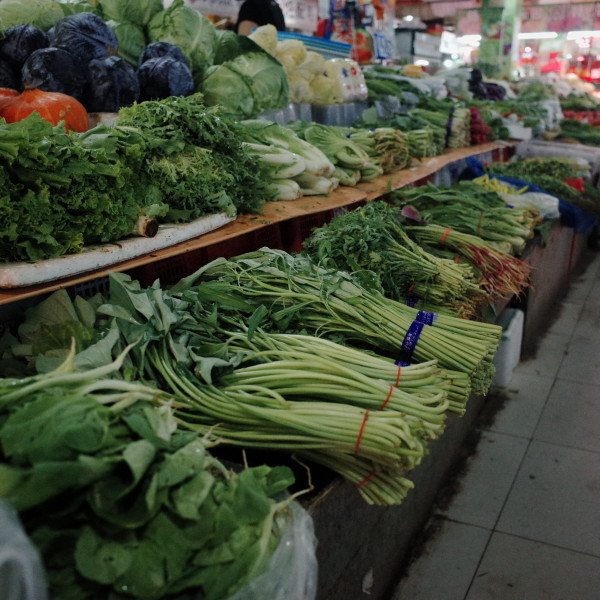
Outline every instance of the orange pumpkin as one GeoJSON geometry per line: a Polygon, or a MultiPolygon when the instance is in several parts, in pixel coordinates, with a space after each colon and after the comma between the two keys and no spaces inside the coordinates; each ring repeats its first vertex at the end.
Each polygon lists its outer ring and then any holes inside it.
{"type": "Polygon", "coordinates": [[[19,92],[13,89],[0,87],[0,98],[18,96],[19,92]]]}
{"type": "Polygon", "coordinates": [[[15,90],[8,88],[0,88],[0,107],[2,107],[6,102],[8,100],[19,95],[19,92],[15,90]]]}
{"type": "Polygon", "coordinates": [[[89,130],[89,121],[88,114],[84,106],[74,98],[68,95],[56,92],[49,92],[36,89],[27,89],[17,96],[0,99],[0,116],[10,123],[23,119],[34,112],[38,112],[42,118],[55,125],[63,120],[67,130],[82,132],[89,130]]]}

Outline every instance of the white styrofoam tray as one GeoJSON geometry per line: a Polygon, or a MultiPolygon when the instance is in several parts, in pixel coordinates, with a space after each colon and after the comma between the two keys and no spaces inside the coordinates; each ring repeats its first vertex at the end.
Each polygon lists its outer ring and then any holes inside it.
{"type": "Polygon", "coordinates": [[[83,252],[35,262],[4,263],[0,267],[0,288],[16,288],[45,283],[103,268],[192,239],[219,228],[235,219],[221,213],[202,217],[187,224],[165,224],[160,226],[155,237],[135,237],[113,243],[86,247],[83,252]]]}

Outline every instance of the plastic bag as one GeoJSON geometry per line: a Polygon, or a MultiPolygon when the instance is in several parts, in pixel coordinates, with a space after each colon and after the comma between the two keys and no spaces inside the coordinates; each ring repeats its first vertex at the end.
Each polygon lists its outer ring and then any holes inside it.
{"type": "MultiPolygon", "coordinates": [[[[228,600],[314,600],[316,596],[318,568],[316,557],[316,542],[312,518],[298,503],[292,502],[289,506],[289,510],[279,517],[282,534],[280,542],[270,560],[266,570],[254,580],[231,596],[228,600]]],[[[9,503],[0,499],[0,600],[48,600],[46,578],[41,557],[24,532],[16,512],[9,503]]]]}
{"type": "Polygon", "coordinates": [[[298,503],[292,502],[289,507],[289,511],[282,525],[282,536],[279,544],[272,556],[266,571],[232,596],[227,600],[313,600],[316,596],[318,566],[316,558],[316,541],[312,518],[298,503]]]}
{"type": "Polygon", "coordinates": [[[40,556],[26,535],[22,527],[16,511],[6,501],[0,500],[0,600],[48,600],[45,574],[40,556]]]}
{"type": "Polygon", "coordinates": [[[514,194],[502,193],[500,194],[506,203],[509,205],[521,207],[531,207],[539,211],[542,217],[548,219],[557,219],[560,217],[559,202],[558,198],[548,194],[537,192],[527,192],[522,194],[514,194]]]}
{"type": "MultiPolygon", "coordinates": [[[[599,220],[596,215],[592,215],[579,207],[566,201],[561,198],[558,198],[562,224],[567,227],[573,228],[574,232],[584,234],[588,233],[597,225],[599,220]]],[[[482,162],[471,156],[466,159],[466,168],[461,175],[461,179],[472,179],[481,176],[485,174],[484,166],[482,162]]],[[[493,175],[499,180],[519,188],[526,186],[533,192],[545,193],[543,189],[529,182],[510,177],[493,175]]]]}

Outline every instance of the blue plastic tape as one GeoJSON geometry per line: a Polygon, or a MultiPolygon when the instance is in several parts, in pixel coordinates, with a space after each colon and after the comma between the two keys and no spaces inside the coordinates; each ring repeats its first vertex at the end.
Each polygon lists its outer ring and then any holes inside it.
{"type": "Polygon", "coordinates": [[[408,329],[401,347],[401,359],[406,361],[410,360],[418,342],[423,329],[425,325],[424,323],[417,321],[413,321],[413,322],[408,329]]]}
{"type": "Polygon", "coordinates": [[[437,317],[437,313],[429,312],[420,310],[417,315],[415,320],[421,323],[428,325],[432,325],[437,317]]]}

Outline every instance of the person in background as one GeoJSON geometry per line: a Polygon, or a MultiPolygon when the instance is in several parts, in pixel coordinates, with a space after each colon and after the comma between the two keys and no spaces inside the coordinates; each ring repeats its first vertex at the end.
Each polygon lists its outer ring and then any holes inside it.
{"type": "Polygon", "coordinates": [[[235,32],[241,35],[249,35],[254,28],[268,24],[272,24],[280,31],[285,31],[286,28],[283,13],[278,3],[274,0],[245,0],[241,5],[235,29],[235,32]]]}

